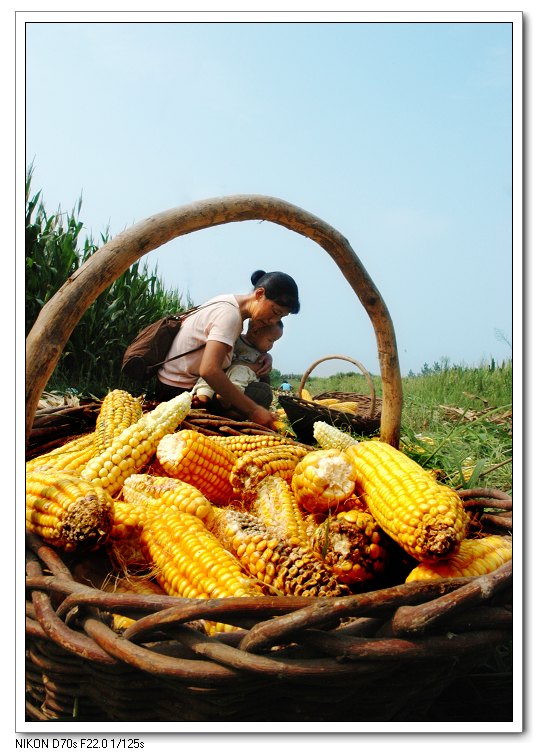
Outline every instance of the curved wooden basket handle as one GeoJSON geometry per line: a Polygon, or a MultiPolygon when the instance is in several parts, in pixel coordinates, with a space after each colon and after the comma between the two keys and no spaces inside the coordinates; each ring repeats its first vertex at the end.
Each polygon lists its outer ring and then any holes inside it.
{"type": "Polygon", "coordinates": [[[298,388],[298,395],[300,397],[307,380],[314,368],[318,366],[322,362],[333,359],[337,359],[347,361],[357,366],[367,380],[370,390],[370,397],[371,405],[368,417],[373,419],[375,411],[375,398],[376,400],[375,386],[372,378],[370,374],[360,362],[350,357],[342,355],[329,355],[316,360],[305,372],[298,388]]]}
{"type": "Polygon", "coordinates": [[[296,206],[277,198],[260,195],[235,195],[203,200],[162,212],[138,223],[115,237],[98,250],[78,269],[43,307],[26,340],[26,436],[28,440],[38,402],[71,333],[83,314],[96,298],[139,258],[174,238],[199,230],[227,223],[251,220],[264,220],[276,223],[316,242],[332,257],[365,308],[375,330],[383,391],[380,438],[398,448],[399,441],[403,395],[394,328],[385,303],[366,270],[345,237],[324,221],[296,206]]]}

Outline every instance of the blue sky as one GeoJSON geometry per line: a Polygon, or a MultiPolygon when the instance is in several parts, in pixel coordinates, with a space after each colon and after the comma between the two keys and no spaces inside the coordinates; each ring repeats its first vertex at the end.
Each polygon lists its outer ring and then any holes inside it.
{"type": "MultiPolygon", "coordinates": [[[[331,224],[348,239],[383,296],[394,322],[402,374],[439,362],[474,365],[511,356],[512,330],[512,20],[468,22],[469,14],[455,14],[456,22],[418,22],[411,12],[405,22],[165,22],[29,22],[26,28],[26,163],[34,162],[33,189],[41,189],[47,210],[71,210],[81,195],[85,233],[97,240],[108,227],[112,235],[160,211],[210,197],[246,193],[273,195],[299,206],[331,224]]],[[[250,289],[250,273],[257,268],[285,270],[298,280],[302,312],[285,320],[285,334],[273,350],[274,366],[284,372],[302,373],[315,359],[334,353],[352,356],[374,373],[380,372],[373,328],[361,305],[331,257],[315,243],[271,223],[247,222],[221,226],[182,237],[145,256],[170,288],[177,288],[196,303],[223,292],[242,293],[250,289]]],[[[354,369],[349,363],[332,361],[320,366],[314,375],[354,369]]]]}

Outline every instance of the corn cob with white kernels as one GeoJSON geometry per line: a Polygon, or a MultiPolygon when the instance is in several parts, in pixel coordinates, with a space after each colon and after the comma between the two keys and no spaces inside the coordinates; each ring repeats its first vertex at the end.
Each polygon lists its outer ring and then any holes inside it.
{"type": "Polygon", "coordinates": [[[419,465],[397,449],[381,441],[363,441],[346,449],[345,453],[353,464],[357,477],[357,491],[365,501],[372,515],[387,534],[392,538],[410,555],[419,561],[431,561],[446,557],[457,548],[465,536],[468,519],[461,500],[456,491],[438,483],[419,465]]]}
{"type": "Polygon", "coordinates": [[[323,421],[316,421],[313,425],[313,435],[319,446],[323,449],[335,448],[339,450],[344,450],[350,446],[355,445],[358,441],[349,434],[323,421]]]}
{"type": "Polygon", "coordinates": [[[37,470],[26,474],[26,526],[27,530],[38,535],[46,542],[66,552],[84,548],[96,548],[104,542],[111,531],[113,518],[113,501],[106,491],[97,485],[61,471],[51,470],[42,472],[37,470]]]}
{"type": "Polygon", "coordinates": [[[81,477],[102,486],[113,496],[119,492],[125,480],[132,474],[139,472],[155,454],[159,442],[163,436],[174,431],[187,414],[191,405],[191,395],[186,392],[166,402],[161,403],[153,411],[143,414],[139,420],[116,436],[107,450],[91,459],[81,473],[81,477]]]}
{"type": "Polygon", "coordinates": [[[421,563],[410,572],[405,581],[409,582],[413,581],[475,576],[483,575],[494,571],[512,558],[512,538],[508,536],[491,535],[477,539],[466,539],[462,541],[457,551],[449,558],[433,563],[421,563]]]}
{"type": "Polygon", "coordinates": [[[96,421],[94,440],[94,455],[97,456],[108,449],[117,435],[140,419],[143,412],[141,400],[123,390],[118,389],[110,391],[104,398],[96,421]]]}
{"type": "Polygon", "coordinates": [[[297,545],[278,538],[273,530],[262,523],[259,518],[247,512],[227,508],[216,510],[212,530],[225,547],[236,556],[246,570],[264,585],[266,593],[301,596],[336,596],[348,594],[348,588],[340,583],[318,555],[310,548],[297,545]]]}

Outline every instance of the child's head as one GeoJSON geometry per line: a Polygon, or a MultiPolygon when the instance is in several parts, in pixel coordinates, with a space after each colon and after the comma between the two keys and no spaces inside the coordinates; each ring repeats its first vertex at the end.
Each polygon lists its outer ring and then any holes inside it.
{"type": "Polygon", "coordinates": [[[281,321],[271,325],[261,326],[257,326],[256,322],[251,320],[246,335],[248,342],[261,352],[266,352],[270,351],[274,344],[283,334],[283,322],[281,321]]]}

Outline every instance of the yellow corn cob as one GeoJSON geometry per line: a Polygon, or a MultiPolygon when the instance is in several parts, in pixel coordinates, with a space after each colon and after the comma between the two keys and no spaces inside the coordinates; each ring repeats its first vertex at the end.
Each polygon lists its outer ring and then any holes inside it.
{"type": "Polygon", "coordinates": [[[104,398],[96,421],[94,447],[94,455],[99,455],[108,449],[115,437],[128,427],[132,425],[140,419],[143,411],[141,401],[124,390],[116,389],[108,393],[104,398]]]}
{"type": "Polygon", "coordinates": [[[492,535],[479,539],[466,539],[462,541],[457,551],[450,558],[439,561],[434,564],[421,563],[410,572],[405,581],[408,582],[422,580],[442,579],[460,577],[478,576],[490,573],[512,558],[512,538],[507,536],[492,535]]]}
{"type": "Polygon", "coordinates": [[[94,433],[90,432],[82,435],[47,453],[38,456],[26,463],[26,472],[51,470],[64,471],[70,474],[78,474],[81,470],[93,456],[94,433]]]}
{"type": "Polygon", "coordinates": [[[317,403],[321,405],[330,406],[339,403],[339,399],[335,398],[316,398],[314,403],[317,403]]]}
{"type": "Polygon", "coordinates": [[[264,449],[254,449],[245,453],[238,458],[234,465],[230,474],[230,482],[232,486],[234,495],[248,505],[253,499],[256,493],[256,487],[263,478],[269,475],[276,475],[290,482],[297,464],[308,452],[308,448],[299,445],[284,444],[264,449]]]}
{"type": "Polygon", "coordinates": [[[353,584],[368,581],[383,574],[386,569],[389,559],[388,538],[378,525],[370,513],[357,509],[338,513],[336,517],[330,516],[316,529],[313,539],[313,548],[318,551],[340,581],[346,584],[353,584]]]}
{"type": "Polygon", "coordinates": [[[228,508],[216,510],[212,530],[225,547],[237,557],[246,570],[263,584],[265,593],[281,593],[285,595],[322,596],[335,596],[348,594],[348,589],[337,581],[331,571],[312,549],[294,544],[278,538],[273,530],[267,527],[256,517],[249,513],[228,508]]]}
{"type": "Polygon", "coordinates": [[[122,489],[123,500],[115,501],[113,523],[107,546],[109,556],[114,565],[121,571],[129,571],[147,568],[147,560],[141,551],[140,534],[143,526],[150,517],[158,517],[168,510],[182,511],[198,517],[208,524],[213,516],[211,504],[198,489],[182,481],[167,477],[157,477],[145,474],[134,474],[127,479],[122,489]]]}
{"type": "Polygon", "coordinates": [[[176,478],[156,476],[145,474],[136,474],[130,476],[125,482],[122,489],[123,500],[135,508],[143,509],[140,515],[143,521],[149,516],[160,515],[160,513],[168,509],[172,509],[185,512],[198,517],[207,524],[212,520],[213,515],[213,507],[207,498],[194,486],[176,478]]]}
{"type": "Polygon", "coordinates": [[[38,535],[48,543],[65,551],[72,551],[79,548],[89,548],[98,547],[106,538],[111,530],[113,518],[113,502],[110,496],[99,486],[63,472],[51,470],[43,472],[37,471],[26,474],[26,527],[29,531],[38,535]]]}
{"type": "Polygon", "coordinates": [[[322,449],[334,448],[340,450],[344,450],[350,446],[355,445],[358,441],[349,434],[338,429],[323,421],[316,421],[313,425],[313,434],[316,441],[322,449]]]}
{"type": "Polygon", "coordinates": [[[260,589],[251,578],[245,575],[239,563],[222,545],[198,517],[176,511],[168,511],[159,517],[150,519],[143,528],[141,538],[142,545],[158,569],[157,579],[167,593],[184,597],[217,598],[260,594],[260,589]]]}
{"type": "MultiPolygon", "coordinates": [[[[258,596],[262,594],[261,587],[250,577],[245,574],[240,563],[205,526],[199,518],[182,512],[168,511],[158,518],[151,518],[142,529],[141,538],[142,549],[155,567],[155,578],[168,594],[188,598],[217,599],[215,598],[258,596]]],[[[217,624],[208,624],[208,631],[224,631],[231,628],[227,625],[217,624]]]]}
{"type": "Polygon", "coordinates": [[[336,449],[323,449],[309,452],[300,460],[295,469],[291,482],[291,486],[299,506],[304,510],[310,512],[322,512],[336,507],[352,495],[354,491],[356,478],[353,466],[344,453],[336,449]]]}
{"type": "Polygon", "coordinates": [[[227,504],[232,496],[232,489],[229,478],[236,459],[235,455],[225,447],[214,442],[212,438],[194,430],[182,430],[178,432],[167,435],[159,442],[156,453],[158,461],[167,474],[194,486],[213,503],[217,505],[227,504]]]}
{"type": "Polygon", "coordinates": [[[121,540],[133,537],[138,535],[146,518],[146,507],[142,506],[136,506],[131,503],[120,500],[114,500],[113,521],[109,539],[121,540]]]}
{"type": "Polygon", "coordinates": [[[358,402],[348,401],[339,401],[327,407],[332,410],[336,410],[353,414],[357,412],[359,406],[358,402]]]}
{"type": "Polygon", "coordinates": [[[81,477],[102,486],[113,496],[119,492],[125,480],[132,474],[139,472],[149,461],[155,453],[159,442],[164,435],[173,432],[188,413],[191,405],[191,395],[186,392],[166,402],[161,403],[153,411],[143,414],[139,420],[116,436],[107,450],[91,459],[81,473],[81,477]]]}
{"type": "Polygon", "coordinates": [[[419,561],[435,560],[448,556],[465,537],[468,518],[460,498],[454,490],[435,481],[430,474],[403,453],[382,441],[364,441],[348,448],[345,453],[353,464],[357,475],[357,490],[365,500],[369,510],[383,530],[392,538],[410,555],[419,561]]]}
{"type": "Polygon", "coordinates": [[[143,525],[146,520],[145,511],[143,507],[130,504],[120,501],[115,501],[113,524],[105,546],[111,562],[119,573],[147,572],[151,570],[151,566],[141,548],[140,537],[143,525]]]}
{"type": "Polygon", "coordinates": [[[307,401],[312,401],[314,400],[311,394],[307,389],[303,388],[301,391],[300,398],[307,401]]]}
{"type": "Polygon", "coordinates": [[[309,543],[305,520],[292,492],[289,483],[285,480],[275,475],[269,475],[260,482],[256,489],[256,496],[252,505],[252,512],[267,526],[272,528],[280,539],[286,539],[291,543],[305,545],[309,543]]]}
{"type": "Polygon", "coordinates": [[[226,436],[211,436],[211,440],[225,447],[229,450],[238,458],[248,451],[256,449],[273,447],[285,444],[289,444],[289,439],[278,435],[262,434],[253,434],[249,435],[243,434],[238,435],[226,436]]]}

